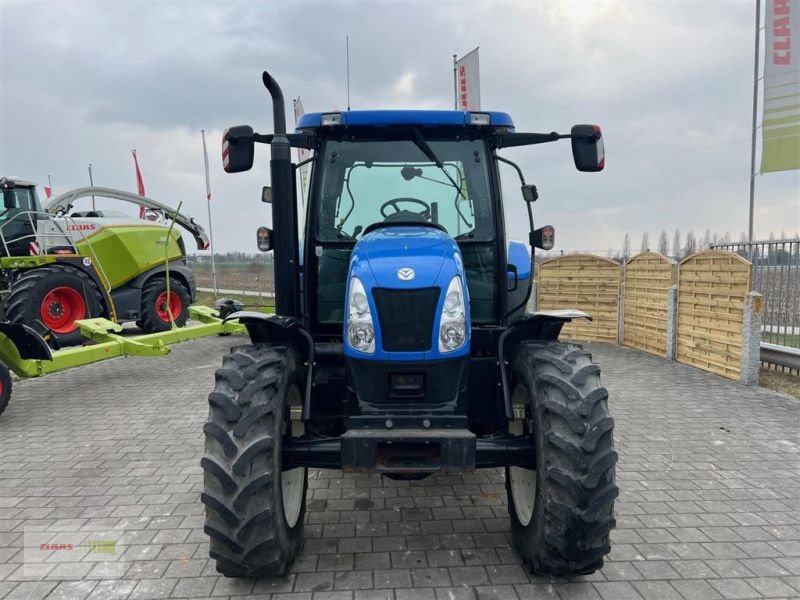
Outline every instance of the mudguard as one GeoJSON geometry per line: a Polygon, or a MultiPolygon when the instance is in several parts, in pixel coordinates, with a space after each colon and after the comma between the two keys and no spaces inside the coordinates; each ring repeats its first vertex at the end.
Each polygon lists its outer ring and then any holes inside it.
{"type": "Polygon", "coordinates": [[[503,395],[506,416],[507,420],[513,420],[513,410],[509,385],[509,377],[510,363],[505,359],[512,356],[517,345],[523,341],[536,340],[557,340],[563,325],[575,319],[582,318],[592,321],[592,316],[582,311],[574,309],[563,309],[561,310],[547,310],[525,315],[512,323],[507,330],[500,335],[498,342],[498,363],[500,367],[501,386],[503,395]]]}
{"type": "Polygon", "coordinates": [[[52,352],[45,339],[32,328],[25,324],[2,322],[0,326],[0,360],[18,375],[23,376],[24,372],[21,367],[21,362],[27,360],[52,360],[52,352]]]}
{"type": "Polygon", "coordinates": [[[224,318],[223,323],[237,319],[247,330],[252,343],[266,343],[291,345],[296,349],[302,361],[306,363],[306,383],[304,395],[303,416],[304,421],[308,420],[310,413],[311,392],[314,360],[314,341],[311,335],[303,326],[301,322],[294,318],[252,311],[238,311],[224,318]]]}

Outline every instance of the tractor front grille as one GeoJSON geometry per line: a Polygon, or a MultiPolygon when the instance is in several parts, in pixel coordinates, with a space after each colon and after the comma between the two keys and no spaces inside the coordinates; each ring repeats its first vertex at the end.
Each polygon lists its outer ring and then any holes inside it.
{"type": "Polygon", "coordinates": [[[384,351],[427,351],[431,350],[432,333],[440,291],[438,287],[406,290],[376,288],[372,290],[378,316],[384,351]]]}

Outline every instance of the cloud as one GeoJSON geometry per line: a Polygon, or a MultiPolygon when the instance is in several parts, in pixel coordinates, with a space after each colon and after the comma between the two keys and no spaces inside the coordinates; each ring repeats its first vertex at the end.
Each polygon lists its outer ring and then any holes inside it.
{"type": "MultiPolygon", "coordinates": [[[[655,240],[659,230],[737,232],[747,228],[753,12],[748,3],[643,3],[591,0],[535,3],[208,3],[180,2],[50,3],[4,2],[1,22],[0,171],[42,181],[51,173],[57,192],[86,183],[86,164],[92,162],[97,183],[135,190],[130,148],[138,149],[148,193],[168,203],[184,200],[189,213],[205,223],[206,208],[199,129],[207,130],[212,171],[214,233],[217,249],[254,251],[254,227],[270,222],[267,207],[258,201],[261,186],[268,182],[267,149],[257,148],[256,169],[243,175],[224,176],[219,159],[220,132],[230,125],[248,123],[260,132],[272,131],[271,112],[259,73],[267,67],[281,83],[288,102],[301,94],[307,111],[345,108],[345,34],[350,36],[352,108],[404,107],[449,109],[452,105],[452,55],[480,46],[483,107],[510,111],[520,131],[566,130],[576,122],[600,122],[606,135],[607,170],[599,175],[575,172],[567,142],[504,152],[524,169],[527,179],[539,186],[541,198],[535,206],[536,222],[556,225],[559,248],[604,250],[619,247],[629,231],[636,247],[644,230],[655,240]]],[[[765,238],[771,229],[797,229],[799,172],[769,174],[757,179],[757,233],[765,238]]],[[[502,169],[509,232],[518,239],[527,239],[527,219],[514,172],[502,169]]]]}

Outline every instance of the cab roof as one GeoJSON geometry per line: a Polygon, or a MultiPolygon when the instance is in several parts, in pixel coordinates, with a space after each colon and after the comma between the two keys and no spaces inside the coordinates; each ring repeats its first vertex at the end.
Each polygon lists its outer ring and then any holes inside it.
{"type": "Polygon", "coordinates": [[[38,185],[34,182],[22,179],[18,177],[13,176],[9,176],[4,178],[9,182],[13,182],[15,186],[22,187],[35,187],[38,185]]]}
{"type": "Polygon", "coordinates": [[[322,115],[337,114],[341,115],[341,125],[366,127],[409,126],[431,127],[452,126],[462,127],[471,125],[471,114],[478,113],[489,116],[489,127],[514,128],[513,122],[509,114],[503,112],[491,111],[424,110],[352,110],[348,111],[335,111],[323,113],[306,113],[299,118],[296,125],[297,130],[311,129],[322,127],[322,115]]]}

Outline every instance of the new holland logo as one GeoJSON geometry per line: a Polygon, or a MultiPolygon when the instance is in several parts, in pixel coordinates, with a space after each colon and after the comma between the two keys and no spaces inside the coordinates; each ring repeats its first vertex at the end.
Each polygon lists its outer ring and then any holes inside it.
{"type": "Polygon", "coordinates": [[[415,277],[415,272],[413,268],[406,267],[404,268],[400,268],[397,272],[397,277],[402,281],[412,281],[415,277]]]}

